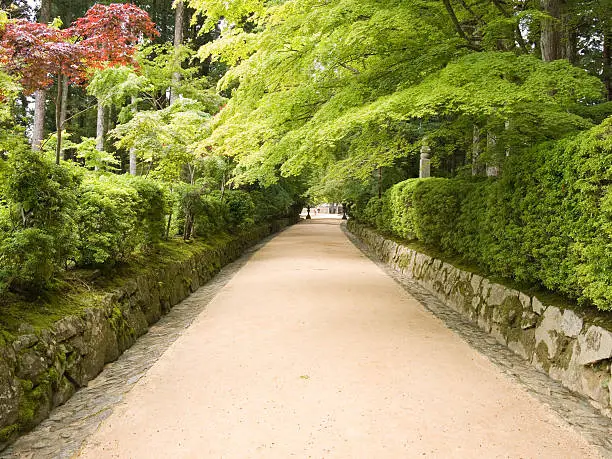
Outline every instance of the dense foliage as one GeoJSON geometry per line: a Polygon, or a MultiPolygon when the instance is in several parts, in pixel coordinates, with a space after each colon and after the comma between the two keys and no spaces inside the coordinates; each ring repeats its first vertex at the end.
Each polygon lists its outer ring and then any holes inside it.
{"type": "Polygon", "coordinates": [[[2,199],[0,208],[0,290],[8,288],[25,293],[36,293],[50,284],[58,273],[72,267],[108,267],[128,260],[137,251],[148,251],[167,236],[181,235],[187,240],[195,236],[206,237],[222,232],[237,232],[271,219],[294,215],[293,202],[265,190],[250,195],[242,191],[228,190],[224,193],[204,193],[201,187],[184,184],[172,193],[164,182],[137,177],[90,172],[71,164],[56,165],[49,159],[25,147],[12,154],[2,170],[2,199]],[[268,209],[265,215],[256,213],[256,208],[268,209]],[[279,206],[272,211],[269,207],[275,203],[279,206]]]}
{"type": "Polygon", "coordinates": [[[22,0],[0,4],[0,113],[0,248],[2,289],[35,290],[50,284],[61,270],[124,263],[135,252],[153,250],[160,239],[209,237],[219,231],[238,232],[266,219],[291,212],[304,200],[346,202],[360,218],[402,238],[418,237],[422,242],[481,265],[493,273],[543,285],[605,308],[610,299],[607,262],[608,205],[605,162],[612,106],[612,25],[609,0],[486,1],[476,0],[279,0],[211,0],[111,2],[43,0],[35,12],[22,0]],[[418,175],[418,155],[423,145],[432,149],[432,174],[449,180],[405,181],[418,175]],[[25,144],[27,137],[38,152],[33,154],[25,144]],[[56,166],[46,158],[54,149],[56,166]]]}
{"type": "MultiPolygon", "coordinates": [[[[160,35],[147,12],[130,3],[92,4],[43,0],[39,17],[50,19],[50,12],[57,12],[69,20],[65,29],[61,20],[33,22],[28,9],[11,5],[7,13],[0,11],[0,209],[0,290],[35,296],[61,281],[63,271],[84,268],[106,268],[129,262],[136,253],[153,253],[160,242],[177,238],[210,237],[223,232],[240,232],[269,220],[296,214],[295,203],[304,188],[287,183],[264,190],[255,183],[243,191],[230,185],[234,167],[232,161],[209,150],[203,142],[211,130],[210,122],[225,100],[211,89],[207,76],[198,65],[186,66],[185,62],[194,62],[194,49],[179,43],[153,43],[145,39],[160,35]],[[68,112],[76,98],[86,94],[96,98],[98,113],[92,137],[72,128],[68,112]],[[36,130],[37,118],[44,123],[46,138],[34,150],[27,145],[24,127],[36,130]],[[41,95],[43,121],[37,109],[31,122],[19,115],[35,90],[37,107],[41,95]],[[55,103],[51,129],[44,109],[49,101],[55,103]],[[121,175],[126,166],[125,156],[129,155],[130,174],[121,175]],[[85,94],[77,85],[87,85],[85,94]]],[[[160,32],[168,39],[167,29],[160,32]]],[[[175,27],[188,28],[176,22],[175,27]]]]}
{"type": "Polygon", "coordinates": [[[612,309],[612,263],[609,255],[612,248],[612,189],[610,185],[612,166],[612,118],[603,124],[572,139],[533,148],[523,156],[510,157],[500,179],[415,179],[400,183],[389,189],[380,201],[376,196],[363,209],[355,209],[355,217],[389,234],[406,239],[415,239],[450,256],[454,256],[485,269],[488,273],[559,292],[606,310],[612,309]]]}
{"type": "Polygon", "coordinates": [[[219,88],[233,93],[226,109],[217,117],[209,143],[212,148],[236,158],[240,165],[238,180],[272,182],[280,175],[310,174],[326,183],[359,181],[367,186],[395,170],[402,169],[406,178],[415,173],[406,163],[414,164],[424,137],[433,151],[433,173],[445,175],[502,166],[507,151],[518,152],[542,141],[558,139],[592,127],[612,112],[612,105],[604,103],[609,82],[609,47],[612,28],[605,1],[573,0],[560,5],[561,13],[541,10],[539,5],[529,2],[349,0],[322,3],[316,0],[288,0],[283,2],[192,0],[194,7],[212,19],[224,17],[234,24],[222,30],[221,38],[204,46],[199,55],[221,60],[232,67],[219,83],[219,88]],[[576,26],[558,30],[566,22],[576,26]]]}

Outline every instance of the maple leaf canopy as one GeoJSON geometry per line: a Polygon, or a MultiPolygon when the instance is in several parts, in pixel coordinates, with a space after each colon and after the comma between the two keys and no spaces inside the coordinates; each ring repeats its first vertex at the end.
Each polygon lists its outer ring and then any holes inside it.
{"type": "Polygon", "coordinates": [[[72,83],[81,84],[86,81],[92,70],[113,66],[134,64],[134,56],[137,44],[145,38],[151,38],[158,35],[155,25],[146,12],[132,4],[115,4],[105,5],[95,4],[84,16],[73,23],[69,28],[62,30],[49,25],[22,20],[7,21],[0,29],[0,68],[9,74],[17,77],[26,93],[49,87],[57,74],[66,75],[72,83]]]}

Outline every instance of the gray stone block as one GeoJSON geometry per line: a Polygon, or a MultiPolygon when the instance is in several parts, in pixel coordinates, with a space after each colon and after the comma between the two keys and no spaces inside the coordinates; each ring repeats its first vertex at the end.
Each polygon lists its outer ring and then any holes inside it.
{"type": "Polygon", "coordinates": [[[541,315],[543,314],[546,308],[546,307],[538,298],[534,296],[532,299],[532,309],[536,314],[541,315]]]}
{"type": "Polygon", "coordinates": [[[22,335],[16,338],[12,345],[15,352],[18,353],[25,349],[29,348],[35,345],[39,340],[37,336],[33,334],[29,334],[25,335],[22,335]]]}
{"type": "Polygon", "coordinates": [[[565,335],[569,337],[575,337],[579,335],[582,330],[583,326],[583,319],[579,316],[572,310],[567,309],[563,312],[562,323],[562,330],[565,335]]]}
{"type": "Polygon", "coordinates": [[[474,295],[478,295],[480,291],[481,285],[483,279],[480,275],[473,274],[471,280],[471,284],[472,290],[474,295]]]}
{"type": "Polygon", "coordinates": [[[590,326],[585,333],[581,333],[578,337],[579,350],[577,358],[577,362],[582,365],[590,364],[611,358],[612,358],[612,333],[598,326],[590,326]]]}
{"type": "Polygon", "coordinates": [[[519,292],[519,299],[524,309],[531,310],[532,308],[531,304],[532,300],[532,298],[528,295],[522,292],[519,292]]]}
{"type": "Polygon", "coordinates": [[[549,307],[544,311],[543,319],[539,326],[536,329],[535,335],[536,341],[536,347],[541,342],[545,343],[548,349],[548,357],[551,359],[556,355],[558,346],[556,338],[561,329],[562,317],[561,311],[555,307],[549,307]]]}

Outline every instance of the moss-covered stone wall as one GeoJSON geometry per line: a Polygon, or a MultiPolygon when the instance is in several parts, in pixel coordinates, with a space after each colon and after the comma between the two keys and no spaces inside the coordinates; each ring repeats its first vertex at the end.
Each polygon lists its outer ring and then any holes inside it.
{"type": "Polygon", "coordinates": [[[611,394],[610,390],[612,351],[612,322],[610,314],[587,309],[583,310],[574,305],[562,303],[550,295],[537,293],[529,294],[492,281],[475,273],[459,268],[395,241],[386,238],[375,231],[354,221],[348,221],[348,230],[370,248],[377,257],[397,271],[416,281],[452,308],[464,315],[513,351],[566,387],[589,398],[592,403],[609,416],[611,412],[611,394]]]}
{"type": "Polygon", "coordinates": [[[224,237],[207,244],[198,244],[159,260],[153,260],[125,278],[112,279],[98,296],[98,304],[82,309],[78,314],[68,315],[42,328],[25,322],[20,325],[17,333],[4,333],[0,340],[0,450],[10,443],[19,433],[30,429],[47,417],[52,409],[68,400],[75,392],[97,376],[106,364],[115,360],[169,310],[211,279],[223,266],[240,257],[243,252],[267,236],[298,221],[287,219],[253,228],[237,236],[224,237]]]}

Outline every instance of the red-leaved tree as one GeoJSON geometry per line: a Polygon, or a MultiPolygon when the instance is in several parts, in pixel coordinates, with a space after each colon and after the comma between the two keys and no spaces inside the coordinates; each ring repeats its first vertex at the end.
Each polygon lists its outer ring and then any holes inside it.
{"type": "Polygon", "coordinates": [[[39,89],[45,89],[57,81],[56,119],[57,135],[56,161],[59,165],[63,129],[60,118],[62,99],[62,78],[67,77],[72,84],[85,84],[94,70],[112,66],[133,64],[136,47],[141,40],[159,35],[147,12],[131,4],[117,4],[105,5],[95,4],[84,16],[73,23],[68,29],[60,30],[49,25],[20,20],[9,21],[0,31],[0,68],[19,79],[25,93],[30,94],[39,89]]]}

